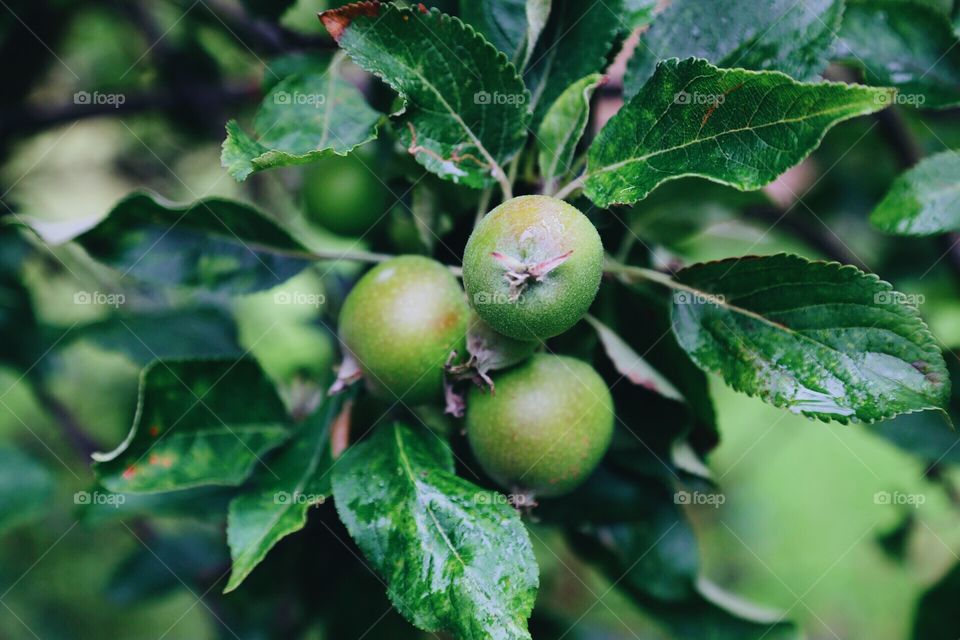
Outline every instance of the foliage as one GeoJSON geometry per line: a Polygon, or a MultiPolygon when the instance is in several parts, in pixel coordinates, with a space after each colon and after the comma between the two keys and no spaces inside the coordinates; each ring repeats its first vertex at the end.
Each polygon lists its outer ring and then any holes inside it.
{"type": "MultiPolygon", "coordinates": [[[[463,640],[614,636],[586,612],[583,626],[556,586],[558,567],[604,585],[594,607],[612,590],[643,632],[678,638],[800,638],[798,606],[772,612],[730,594],[713,568],[710,529],[735,531],[719,511],[727,475],[714,473],[718,440],[738,434],[716,399],[720,383],[775,409],[827,423],[809,426],[839,439],[854,421],[908,455],[951,496],[950,472],[959,463],[957,366],[960,203],[960,130],[950,123],[960,84],[957,18],[933,0],[652,1],[493,0],[436,3],[324,3],[318,21],[298,22],[306,3],[239,2],[222,20],[215,6],[188,12],[155,76],[176,90],[160,109],[167,129],[201,139],[215,125],[222,169],[209,191],[158,179],[148,186],[180,195],[183,205],[140,188],[96,216],[53,219],[15,201],[0,225],[0,373],[12,378],[0,401],[29,447],[0,430],[0,530],[11,536],[50,516],[60,486],[42,455],[53,453],[77,490],[69,512],[90,531],[121,524],[141,544],[103,577],[106,598],[122,606],[152,602],[184,587],[235,637],[419,637],[440,632],[463,640]],[[537,418],[576,414],[591,403],[578,392],[554,403],[532,391],[509,396],[509,379],[546,353],[560,355],[610,390],[615,420],[611,443],[556,440],[521,453],[571,466],[545,474],[571,492],[528,493],[522,469],[504,485],[464,433],[463,413],[503,398],[537,418]],[[355,194],[377,211],[362,224],[321,225],[303,209],[312,170],[337,172],[343,158],[375,177],[377,193],[355,194]],[[248,75],[262,63],[265,76],[239,92],[220,75],[248,75]],[[480,239],[503,203],[524,213],[480,239]],[[622,72],[612,64],[630,35],[640,37],[622,72]],[[80,392],[61,386],[82,355],[80,392]],[[251,40],[252,56],[229,45],[235,28],[251,40]],[[211,109],[203,89],[222,84],[226,96],[211,109]],[[583,232],[595,248],[563,250],[583,232]],[[591,277],[564,281],[586,259],[591,277]],[[435,281],[402,266],[427,265],[435,281]],[[472,261],[484,264],[479,285],[472,261]]],[[[914,638],[954,637],[955,620],[942,614],[957,589],[957,567],[943,566],[940,579],[917,604],[914,638]]],[[[512,455],[523,443],[513,419],[498,424],[490,449],[512,455]]],[[[140,153],[110,171],[165,174],[161,155],[140,153]]],[[[898,520],[894,556],[907,563],[915,518],[898,520]]],[[[12,69],[10,83],[29,106],[27,69],[12,69]]],[[[0,125],[0,145],[42,124],[0,125]]],[[[182,141],[153,133],[162,154],[179,155],[182,141]]],[[[30,110],[2,100],[3,114],[31,124],[30,110]]],[[[141,26],[157,17],[138,4],[127,16],[141,26]]],[[[112,57],[105,40],[89,44],[93,61],[112,57]]],[[[137,88],[120,69],[117,91],[137,88]]],[[[807,541],[790,539],[791,556],[807,541]]]]}

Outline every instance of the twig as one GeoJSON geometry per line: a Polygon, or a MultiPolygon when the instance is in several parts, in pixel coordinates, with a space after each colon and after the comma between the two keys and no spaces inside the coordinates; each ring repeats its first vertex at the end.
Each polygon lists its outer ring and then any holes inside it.
{"type": "Polygon", "coordinates": [[[586,174],[582,174],[579,177],[571,181],[555,193],[554,197],[562,200],[568,197],[577,190],[583,188],[586,174]]]}
{"type": "Polygon", "coordinates": [[[749,207],[743,210],[744,215],[770,225],[776,224],[784,228],[829,259],[845,264],[852,264],[864,270],[869,270],[857,256],[847,246],[831,233],[822,233],[807,224],[802,220],[790,215],[777,207],[768,206],[764,207],[749,207]]]}
{"type": "Polygon", "coordinates": [[[66,439],[77,454],[85,461],[89,461],[91,454],[103,448],[90,436],[86,432],[76,419],[70,409],[43,387],[42,381],[38,381],[33,385],[37,399],[40,403],[54,418],[60,427],[66,439]]]}

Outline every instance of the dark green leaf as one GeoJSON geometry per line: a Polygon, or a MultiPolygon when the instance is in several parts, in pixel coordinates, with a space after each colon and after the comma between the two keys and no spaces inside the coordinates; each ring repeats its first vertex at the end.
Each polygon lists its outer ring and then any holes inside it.
{"type": "Polygon", "coordinates": [[[227,137],[223,143],[222,164],[235,179],[243,180],[255,171],[293,165],[306,164],[334,154],[346,155],[359,146],[376,138],[378,126],[383,115],[368,106],[362,93],[340,75],[335,61],[328,69],[309,68],[283,79],[271,88],[261,104],[254,121],[255,138],[244,132],[234,120],[227,123],[227,137]]]}
{"type": "Polygon", "coordinates": [[[492,2],[479,2],[468,0],[460,0],[460,17],[483,35],[512,61],[516,67],[522,69],[532,55],[538,38],[544,27],[551,8],[551,0],[499,0],[492,2]]]}
{"type": "Polygon", "coordinates": [[[55,489],[53,476],[43,467],[23,453],[13,448],[3,447],[0,451],[0,531],[31,520],[48,509],[55,489]]]}
{"type": "Polygon", "coordinates": [[[280,539],[303,528],[306,523],[308,509],[329,497],[331,491],[329,474],[332,462],[330,450],[330,427],[342,407],[342,394],[327,399],[324,405],[306,420],[293,440],[278,457],[271,460],[269,468],[260,468],[249,484],[231,503],[229,509],[227,534],[233,565],[231,577],[223,592],[235,590],[280,539]]]}
{"type": "Polygon", "coordinates": [[[960,230],[960,157],[952,150],[926,158],[896,179],[886,196],[871,214],[870,221],[877,228],[887,233],[898,235],[923,236],[960,230]]]}
{"type": "Polygon", "coordinates": [[[158,361],[146,368],[141,375],[137,415],[126,439],[114,452],[95,454],[95,469],[102,484],[114,492],[159,492],[206,485],[239,485],[250,475],[265,453],[288,438],[290,429],[286,411],[276,392],[263,373],[252,361],[197,361],[158,361]]]}
{"type": "Polygon", "coordinates": [[[513,65],[485,39],[458,19],[434,10],[403,9],[391,4],[360,2],[321,14],[321,20],[340,46],[358,65],[382,78],[405,99],[406,107],[397,118],[398,133],[408,152],[429,170],[446,179],[477,188],[485,187],[505,178],[502,165],[519,151],[526,137],[528,94],[513,65]]]}
{"type": "Polygon", "coordinates": [[[700,59],[663,61],[642,90],[609,121],[590,147],[584,193],[599,206],[639,201],[662,182],[686,176],[699,176],[743,190],[757,189],[772,181],[815,149],[828,129],[842,120],[882,109],[893,90],[868,88],[837,83],[800,83],[779,72],[760,72],[717,68],[700,59]]]}
{"type": "Polygon", "coordinates": [[[913,623],[912,640],[955,640],[960,634],[960,619],[951,613],[960,594],[960,562],[953,567],[921,596],[916,606],[913,623]]]}
{"type": "MultiPolygon", "coordinates": [[[[942,414],[930,412],[921,412],[899,416],[892,420],[882,422],[871,428],[870,432],[879,435],[900,448],[920,458],[927,466],[960,464],[960,430],[945,428],[945,420],[942,414]]],[[[948,413],[954,424],[960,423],[960,386],[953,384],[948,413]]],[[[956,352],[949,355],[946,359],[951,381],[960,380],[960,361],[956,352]]]]}
{"type": "Polygon", "coordinates": [[[895,86],[900,92],[888,102],[922,108],[944,108],[960,104],[960,49],[947,17],[922,3],[905,0],[849,0],[835,54],[839,60],[863,69],[866,82],[873,85],[895,86]]]}
{"type": "Polygon", "coordinates": [[[781,71],[799,80],[809,80],[818,76],[827,65],[832,43],[840,26],[844,7],[843,0],[757,0],[747,3],[737,0],[674,0],[653,22],[629,63],[625,80],[625,93],[628,97],[636,94],[650,77],[659,61],[670,57],[684,58],[691,57],[704,58],[718,67],[781,71]]]}
{"type": "Polygon", "coordinates": [[[306,260],[275,255],[269,249],[298,252],[306,250],[289,233],[252,206],[220,198],[203,199],[188,205],[175,205],[153,194],[143,192],[131,194],[119,202],[101,222],[75,239],[93,257],[122,272],[148,282],[171,286],[197,287],[234,293],[270,288],[293,276],[308,264],[306,260]]]}
{"type": "Polygon", "coordinates": [[[746,257],[695,265],[676,274],[685,289],[674,292],[673,310],[674,332],[679,343],[703,370],[719,373],[734,388],[791,411],[825,420],[872,422],[915,411],[944,408],[950,393],[950,379],[939,347],[913,306],[887,283],[854,267],[782,255],[763,257],[746,257]]]}
{"type": "Polygon", "coordinates": [[[336,507],[348,530],[376,571],[385,579],[392,602],[406,618],[425,631],[445,630],[464,640],[509,640],[530,637],[525,624],[533,608],[538,582],[538,572],[528,535],[516,511],[499,495],[480,488],[454,475],[450,449],[432,433],[398,424],[380,426],[369,440],[351,447],[334,467],[333,486],[336,507]]]}
{"type": "Polygon", "coordinates": [[[132,315],[115,315],[94,323],[74,328],[60,343],[60,347],[78,340],[86,340],[104,349],[123,353],[142,366],[155,359],[239,357],[243,353],[237,341],[236,326],[230,314],[218,308],[208,307],[192,309],[171,309],[132,315]]]}
{"type": "Polygon", "coordinates": [[[592,316],[587,316],[587,320],[595,329],[608,356],[619,373],[632,383],[644,387],[665,397],[680,402],[685,402],[682,394],[663,376],[646,361],[615,332],[592,316]]]}
{"type": "Polygon", "coordinates": [[[537,130],[548,109],[571,84],[591,74],[600,72],[606,67],[609,55],[619,34],[623,31],[622,12],[622,0],[610,0],[586,4],[577,0],[553,0],[550,16],[529,63],[524,79],[532,94],[530,108],[533,114],[531,128],[537,130]]]}
{"type": "Polygon", "coordinates": [[[575,151],[589,121],[591,99],[595,89],[603,82],[603,76],[599,74],[592,74],[570,85],[557,99],[546,113],[536,136],[539,152],[538,159],[541,175],[547,186],[545,192],[554,192],[557,181],[570,171],[575,151]]]}
{"type": "Polygon", "coordinates": [[[0,364],[14,365],[25,370],[33,366],[37,357],[41,353],[39,332],[30,294],[22,283],[21,268],[23,260],[29,251],[29,247],[16,228],[0,223],[0,336],[5,336],[0,342],[0,364]]]}
{"type": "Polygon", "coordinates": [[[141,539],[134,552],[115,569],[106,588],[106,598],[117,605],[131,605],[148,601],[180,589],[190,590],[196,598],[203,592],[196,590],[196,585],[211,577],[215,578],[221,576],[226,559],[222,546],[208,536],[199,534],[190,534],[173,537],[162,537],[158,539],[141,539]]]}
{"type": "Polygon", "coordinates": [[[165,518],[185,519],[220,523],[225,517],[230,500],[236,489],[216,486],[204,486],[190,489],[160,493],[137,493],[117,494],[98,489],[98,500],[89,499],[79,510],[81,521],[95,525],[116,520],[128,521],[139,516],[148,516],[152,518],[165,518]]]}

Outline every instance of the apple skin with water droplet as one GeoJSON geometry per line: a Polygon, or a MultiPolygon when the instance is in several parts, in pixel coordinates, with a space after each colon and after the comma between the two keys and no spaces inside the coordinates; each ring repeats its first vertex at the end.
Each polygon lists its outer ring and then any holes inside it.
{"type": "Polygon", "coordinates": [[[368,388],[378,397],[410,405],[442,400],[444,368],[452,351],[464,355],[470,311],[459,284],[447,267],[429,258],[410,255],[393,258],[373,268],[360,279],[345,299],[339,318],[339,334],[344,346],[358,361],[368,388]]]}
{"type": "Polygon", "coordinates": [[[583,482],[597,466],[609,446],[613,434],[614,412],[612,397],[606,383],[591,365],[571,357],[543,354],[536,354],[525,363],[494,376],[497,393],[491,394],[478,388],[472,389],[468,397],[466,417],[467,435],[473,453],[486,473],[508,491],[531,494],[535,497],[549,497],[565,494],[583,482]]]}
{"type": "Polygon", "coordinates": [[[603,246],[596,229],[586,216],[570,204],[548,196],[533,195],[517,197],[502,203],[481,220],[469,238],[464,253],[463,276],[470,303],[489,325],[504,335],[521,340],[541,340],[564,333],[584,316],[597,294],[603,270],[603,246]]]}

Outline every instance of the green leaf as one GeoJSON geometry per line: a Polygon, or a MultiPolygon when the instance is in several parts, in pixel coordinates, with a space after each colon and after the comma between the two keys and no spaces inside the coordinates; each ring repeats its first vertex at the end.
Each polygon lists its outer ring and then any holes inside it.
{"type": "Polygon", "coordinates": [[[667,398],[681,402],[685,401],[683,395],[662,375],[637,353],[633,348],[611,329],[592,316],[587,316],[586,319],[597,332],[605,351],[619,373],[632,383],[646,388],[667,398]]]}
{"type": "Polygon", "coordinates": [[[575,151],[589,121],[590,101],[595,90],[603,81],[602,74],[592,74],[572,84],[559,96],[546,113],[536,136],[539,152],[538,159],[541,175],[547,186],[546,192],[554,192],[557,181],[570,171],[575,151]]]}
{"type": "Polygon", "coordinates": [[[460,0],[460,18],[473,27],[500,50],[520,69],[524,68],[532,55],[537,41],[545,25],[550,12],[551,0],[499,0],[492,2],[479,2],[468,0],[460,0]]]}
{"type": "Polygon", "coordinates": [[[113,315],[103,320],[74,328],[60,342],[61,347],[79,340],[88,341],[104,349],[123,353],[136,363],[144,365],[155,359],[212,358],[239,357],[243,353],[238,343],[236,326],[231,315],[216,307],[167,309],[141,313],[133,315],[113,315]]]}
{"type": "Polygon", "coordinates": [[[294,439],[269,465],[257,471],[248,486],[229,505],[227,536],[232,558],[232,572],[224,593],[235,590],[282,538],[303,528],[306,523],[308,509],[329,497],[331,491],[329,474],[332,463],[330,448],[330,427],[342,408],[343,394],[327,398],[323,406],[312,414],[300,428],[294,439]]]}
{"type": "Polygon", "coordinates": [[[781,254],[776,256],[735,258],[692,266],[679,272],[676,278],[683,288],[674,294],[673,311],[674,333],[680,345],[703,370],[719,373],[730,386],[774,405],[826,421],[833,420],[845,423],[852,419],[872,422],[915,411],[944,408],[950,394],[950,381],[940,349],[915,308],[905,303],[906,296],[875,276],[838,263],[812,262],[797,256],[781,254]]]}
{"type": "Polygon", "coordinates": [[[600,207],[639,201],[662,182],[686,176],[698,176],[743,190],[759,189],[813,152],[829,128],[843,120],[882,109],[893,91],[836,83],[800,83],[779,72],[761,72],[717,68],[700,59],[662,61],[641,92],[628,102],[607,124],[590,147],[585,182],[585,194],[600,207]]]}
{"type": "Polygon", "coordinates": [[[0,531],[27,522],[48,510],[55,489],[55,482],[49,471],[19,450],[3,446],[0,450],[0,531]]]}
{"type": "Polygon", "coordinates": [[[399,135],[408,152],[430,171],[448,180],[476,188],[490,186],[496,180],[505,180],[502,165],[519,151],[526,138],[528,92],[507,57],[460,20],[435,10],[423,11],[372,2],[360,2],[322,13],[321,20],[342,49],[360,66],[380,77],[401,95],[407,104],[396,120],[399,135]]]}
{"type": "Polygon", "coordinates": [[[533,130],[538,129],[549,108],[571,84],[591,74],[602,71],[608,63],[608,57],[623,26],[619,18],[622,11],[622,0],[607,0],[595,3],[584,3],[577,0],[553,0],[550,16],[524,75],[524,79],[532,94],[530,106],[533,117],[530,125],[533,130]]]}
{"type": "Polygon", "coordinates": [[[760,0],[746,4],[739,0],[674,0],[653,22],[629,63],[624,82],[626,96],[631,97],[637,93],[653,73],[659,60],[675,57],[680,58],[694,57],[706,59],[718,67],[731,67],[762,71],[781,71],[799,80],[816,79],[827,65],[833,41],[840,26],[844,8],[844,0],[760,0]]]}
{"type": "Polygon", "coordinates": [[[921,3],[904,0],[849,0],[835,54],[838,60],[863,69],[866,83],[873,85],[895,86],[900,92],[890,102],[922,108],[946,108],[960,104],[960,50],[957,46],[958,41],[946,16],[921,3]]]}
{"type": "Polygon", "coordinates": [[[254,120],[255,138],[245,133],[234,120],[226,124],[227,135],[222,148],[222,164],[235,179],[242,181],[255,171],[309,163],[333,154],[346,155],[359,146],[375,139],[382,114],[368,106],[362,93],[339,74],[338,66],[335,61],[328,69],[309,68],[285,78],[272,87],[262,102],[254,120]]]}
{"type": "Polygon", "coordinates": [[[289,438],[290,427],[285,409],[275,390],[255,363],[249,360],[235,361],[197,360],[193,361],[157,361],[142,371],[136,417],[127,438],[112,452],[94,454],[96,472],[102,484],[112,491],[133,493],[167,491],[206,485],[240,485],[259,464],[263,464],[262,456],[289,438]]]}
{"type": "Polygon", "coordinates": [[[291,235],[251,205],[220,198],[203,199],[187,205],[175,205],[151,193],[136,192],[121,200],[101,222],[75,239],[91,256],[121,272],[147,282],[170,286],[194,287],[231,293],[246,292],[273,287],[301,271],[309,262],[303,259],[277,255],[275,251],[297,252],[306,250],[291,235]]]}
{"type": "Polygon", "coordinates": [[[947,151],[924,159],[896,179],[885,197],[870,215],[870,222],[883,232],[896,235],[921,236],[960,230],[960,157],[953,151],[947,151]]]}
{"type": "Polygon", "coordinates": [[[333,488],[338,514],[374,569],[385,579],[391,600],[404,617],[425,631],[445,630],[463,640],[501,640],[530,638],[525,625],[533,607],[538,583],[538,572],[528,535],[516,511],[498,494],[480,488],[454,475],[452,453],[436,435],[397,423],[379,427],[370,439],[349,449],[333,469],[333,488]]]}
{"type": "MultiPolygon", "coordinates": [[[[921,412],[899,416],[892,420],[882,422],[872,427],[869,432],[884,438],[893,444],[919,458],[929,467],[960,464],[960,431],[944,428],[944,419],[941,414],[930,412],[921,412]]],[[[957,424],[960,420],[960,386],[951,384],[952,390],[948,411],[952,423],[957,424]]],[[[946,360],[951,381],[960,380],[960,353],[955,351],[946,360]]]]}

